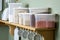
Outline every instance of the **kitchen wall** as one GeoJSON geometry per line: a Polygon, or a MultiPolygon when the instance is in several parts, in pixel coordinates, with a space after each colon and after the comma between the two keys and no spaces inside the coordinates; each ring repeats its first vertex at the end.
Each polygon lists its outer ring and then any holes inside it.
{"type": "MultiPolygon", "coordinates": [[[[9,28],[6,26],[0,25],[0,40],[9,40],[9,28]]],[[[2,4],[3,8],[2,6],[2,11],[0,11],[0,20],[1,18],[1,13],[2,15],[4,8],[5,10],[4,1],[5,0],[2,0],[2,4]]]]}
{"type": "Polygon", "coordinates": [[[9,34],[8,31],[9,33],[9,28],[6,26],[4,26],[0,25],[0,40],[9,40],[9,34]]]}
{"type": "Polygon", "coordinates": [[[48,8],[48,7],[52,8],[52,12],[55,13],[60,13],[59,9],[60,10],[59,6],[60,8],[59,2],[60,4],[60,0],[20,0],[20,3],[21,1],[24,5],[25,4],[29,3],[29,7],[32,8],[48,8]]]}
{"type": "MultiPolygon", "coordinates": [[[[19,0],[19,2],[22,2],[23,4],[26,5],[27,3],[29,3],[29,7],[34,8],[35,7],[35,8],[47,8],[47,7],[51,7],[52,8],[52,13],[57,13],[57,14],[60,14],[60,5],[59,4],[60,3],[60,0],[19,0]]],[[[9,28],[4,26],[3,27],[1,26],[0,31],[1,32],[0,35],[2,35],[0,36],[0,40],[5,40],[5,39],[8,40],[9,39],[9,40],[13,40],[13,36],[10,35],[8,32],[9,30],[8,30],[9,28]],[[3,32],[2,30],[5,30],[5,32],[3,32]],[[9,35],[9,38],[8,38],[9,35]],[[4,39],[3,39],[4,38],[4,39]],[[7,39],[6,38],[7,38],[7,39]]],[[[56,40],[60,40],[60,27],[57,26],[57,30],[56,30],[56,38],[55,38],[56,40]]],[[[3,5],[3,10],[6,7],[4,6],[4,0],[3,0],[3,4],[2,5],[3,5]]],[[[1,18],[2,11],[0,11],[0,18],[1,18]]],[[[60,23],[60,21],[59,22],[60,23]]],[[[59,16],[60,17],[60,16],[59,16]]],[[[60,25],[59,26],[60,26],[60,25]]]]}

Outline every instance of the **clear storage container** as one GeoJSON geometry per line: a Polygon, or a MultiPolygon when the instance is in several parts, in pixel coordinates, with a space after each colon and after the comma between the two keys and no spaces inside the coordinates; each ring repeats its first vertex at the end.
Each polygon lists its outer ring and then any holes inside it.
{"type": "Polygon", "coordinates": [[[19,13],[19,24],[23,25],[23,14],[25,13],[19,13]]]}
{"type": "Polygon", "coordinates": [[[30,26],[30,13],[26,13],[24,14],[23,15],[23,25],[30,26]]]}
{"type": "Polygon", "coordinates": [[[36,18],[35,24],[36,28],[54,28],[55,26],[55,14],[35,14],[35,20],[36,18]]]}
{"type": "MultiPolygon", "coordinates": [[[[10,3],[8,4],[9,12],[9,22],[14,22],[14,18],[15,14],[14,13],[14,9],[12,8],[22,8],[22,6],[23,8],[22,3],[10,3]]],[[[17,23],[16,20],[15,23],[17,23]]],[[[18,17],[17,16],[17,18],[18,18],[18,17]]]]}
{"type": "Polygon", "coordinates": [[[27,13],[23,14],[23,25],[30,26],[31,27],[35,27],[35,18],[34,13],[27,13]]]}
{"type": "Polygon", "coordinates": [[[19,17],[19,13],[28,13],[28,8],[14,8],[14,16],[13,14],[14,18],[14,23],[19,23],[18,17],[19,19],[18,15],[19,17]]]}
{"type": "Polygon", "coordinates": [[[50,13],[49,9],[50,10],[49,8],[29,8],[29,12],[32,13],[37,13],[42,14],[46,14],[50,13]]]}

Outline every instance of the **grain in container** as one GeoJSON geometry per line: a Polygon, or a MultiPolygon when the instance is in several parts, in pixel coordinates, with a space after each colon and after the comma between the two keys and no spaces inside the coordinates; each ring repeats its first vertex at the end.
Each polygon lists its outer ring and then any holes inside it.
{"type": "Polygon", "coordinates": [[[35,14],[35,21],[36,19],[35,23],[35,27],[38,28],[54,28],[55,26],[55,14],[35,14]]]}

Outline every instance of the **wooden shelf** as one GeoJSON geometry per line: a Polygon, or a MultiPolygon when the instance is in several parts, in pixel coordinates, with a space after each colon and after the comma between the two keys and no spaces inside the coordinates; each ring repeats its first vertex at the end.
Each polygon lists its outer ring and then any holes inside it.
{"type": "Polygon", "coordinates": [[[18,27],[26,29],[35,31],[35,28],[31,27],[18,24],[14,23],[11,23],[7,21],[4,21],[0,20],[1,23],[3,23],[7,25],[18,26],[18,27]]]}
{"type": "Polygon", "coordinates": [[[5,24],[8,25],[18,26],[18,27],[30,30],[34,31],[39,30],[55,30],[55,28],[50,29],[46,29],[36,28],[28,26],[26,26],[14,23],[11,23],[7,21],[4,21],[0,20],[0,22],[5,24]]]}
{"type": "Polygon", "coordinates": [[[21,25],[19,24],[11,23],[7,21],[0,20],[0,25],[8,25],[9,27],[9,33],[12,35],[14,35],[14,30],[16,27],[17,26],[20,28],[30,30],[38,33],[42,35],[43,37],[44,35],[44,40],[55,40],[54,36],[55,38],[55,28],[50,29],[42,28],[44,29],[39,28],[36,28],[28,26],[21,25]]]}

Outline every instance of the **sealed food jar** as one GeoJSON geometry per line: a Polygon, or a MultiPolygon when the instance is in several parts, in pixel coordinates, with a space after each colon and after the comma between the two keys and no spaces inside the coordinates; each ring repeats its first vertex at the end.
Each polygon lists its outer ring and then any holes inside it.
{"type": "Polygon", "coordinates": [[[36,19],[35,23],[35,27],[38,28],[54,28],[55,26],[55,14],[35,14],[35,21],[36,19]]]}
{"type": "Polygon", "coordinates": [[[15,8],[14,11],[15,9],[15,13],[28,13],[29,9],[27,8],[15,8]]]}

